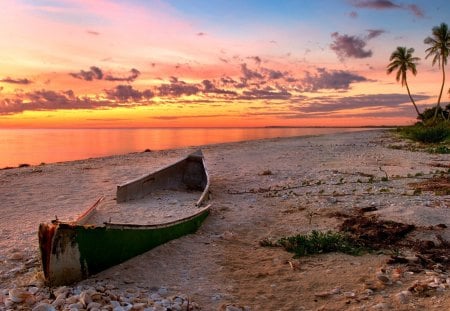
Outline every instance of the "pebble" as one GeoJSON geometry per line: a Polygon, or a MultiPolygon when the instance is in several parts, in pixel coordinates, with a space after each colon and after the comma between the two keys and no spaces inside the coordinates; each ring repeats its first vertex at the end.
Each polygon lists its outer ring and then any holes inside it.
{"type": "Polygon", "coordinates": [[[47,303],[39,303],[31,310],[34,311],[56,311],[56,308],[53,306],[47,303]]]}
{"type": "Polygon", "coordinates": [[[155,288],[150,291],[139,287],[131,288],[121,291],[116,286],[107,284],[98,284],[95,286],[81,285],[74,287],[68,287],[64,286],[56,288],[52,293],[49,288],[32,286],[28,288],[18,288],[4,289],[0,288],[1,299],[0,300],[0,310],[15,309],[20,309],[36,311],[79,310],[99,311],[103,310],[116,311],[132,311],[137,310],[156,311],[163,310],[183,311],[187,310],[188,306],[190,311],[200,310],[199,305],[190,300],[187,295],[181,294],[170,296],[169,291],[166,287],[155,288]]]}
{"type": "Polygon", "coordinates": [[[386,303],[379,303],[373,306],[372,307],[373,310],[388,310],[390,309],[388,304],[386,303]]]}
{"type": "Polygon", "coordinates": [[[15,252],[11,254],[10,259],[11,260],[20,261],[18,260],[23,260],[25,256],[24,255],[23,253],[19,252],[15,252]]]}
{"type": "Polygon", "coordinates": [[[411,292],[407,291],[402,291],[394,295],[395,300],[401,304],[407,304],[410,300],[411,292]]]}

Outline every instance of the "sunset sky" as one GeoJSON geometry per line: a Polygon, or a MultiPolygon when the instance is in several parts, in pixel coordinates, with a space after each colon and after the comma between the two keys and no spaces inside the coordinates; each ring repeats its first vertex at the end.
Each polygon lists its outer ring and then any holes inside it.
{"type": "MultiPolygon", "coordinates": [[[[420,57],[417,76],[407,76],[411,91],[421,110],[436,102],[442,76],[437,65],[432,68],[431,59],[425,60],[424,38],[430,35],[432,27],[444,22],[450,25],[450,5],[448,0],[289,0],[268,1],[260,0],[174,0],[166,1],[136,0],[60,0],[56,1],[2,0],[2,16],[0,23],[0,128],[178,127],[185,126],[215,127],[252,126],[327,126],[412,124],[415,120],[415,111],[403,87],[395,81],[395,74],[387,76],[386,69],[390,55],[398,46],[415,47],[415,56],[420,57]]],[[[443,97],[444,106],[450,101],[447,83],[443,97]]]]}

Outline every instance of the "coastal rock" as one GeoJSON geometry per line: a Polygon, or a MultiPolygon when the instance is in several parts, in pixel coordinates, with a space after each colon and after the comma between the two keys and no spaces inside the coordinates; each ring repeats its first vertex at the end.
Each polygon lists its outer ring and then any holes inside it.
{"type": "Polygon", "coordinates": [[[34,311],[56,311],[56,308],[54,306],[47,303],[39,303],[31,310],[34,311]]]}

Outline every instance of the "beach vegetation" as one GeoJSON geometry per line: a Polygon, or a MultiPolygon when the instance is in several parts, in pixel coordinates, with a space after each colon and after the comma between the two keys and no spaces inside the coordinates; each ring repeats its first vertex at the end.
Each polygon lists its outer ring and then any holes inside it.
{"type": "Polygon", "coordinates": [[[434,115],[433,120],[436,120],[437,116],[440,111],[440,104],[445,83],[445,66],[447,62],[450,50],[450,32],[446,23],[441,23],[440,25],[432,28],[432,35],[424,39],[425,44],[429,45],[429,48],[424,51],[428,54],[424,57],[427,58],[432,57],[432,64],[433,66],[437,63],[442,71],[442,82],[436,106],[434,111],[434,115]]]}
{"type": "Polygon", "coordinates": [[[429,150],[430,153],[443,154],[450,154],[450,148],[444,145],[440,145],[442,146],[431,147],[429,150]]]}
{"type": "Polygon", "coordinates": [[[360,255],[365,250],[362,246],[354,240],[350,239],[345,233],[329,231],[323,232],[314,230],[307,234],[300,234],[293,236],[281,238],[276,243],[276,245],[283,247],[286,251],[294,253],[296,257],[333,252],[340,252],[353,255],[360,255]]]}
{"type": "Polygon", "coordinates": [[[413,193],[415,195],[421,195],[422,194],[422,190],[420,189],[415,189],[413,193]]]}
{"type": "Polygon", "coordinates": [[[428,125],[419,122],[413,126],[400,128],[399,132],[402,137],[415,141],[427,144],[439,143],[449,141],[450,139],[450,125],[446,122],[440,122],[436,124],[432,125],[428,125]]]}
{"type": "Polygon", "coordinates": [[[407,81],[407,72],[410,71],[413,75],[417,75],[417,70],[416,66],[420,58],[416,57],[413,57],[414,50],[413,48],[399,47],[390,55],[390,62],[387,68],[387,74],[391,74],[392,72],[396,71],[396,81],[401,82],[402,86],[406,86],[407,92],[410,99],[415,109],[418,116],[420,116],[419,110],[411,94],[407,81]]]}
{"type": "Polygon", "coordinates": [[[418,120],[426,125],[432,126],[442,122],[448,120],[450,115],[450,104],[448,104],[444,109],[441,107],[434,107],[425,109],[418,118],[418,120]]]}
{"type": "Polygon", "coordinates": [[[450,174],[443,172],[440,174],[436,175],[431,178],[417,183],[408,184],[414,188],[414,194],[419,195],[424,191],[429,191],[434,192],[435,195],[450,195],[450,174]]]}

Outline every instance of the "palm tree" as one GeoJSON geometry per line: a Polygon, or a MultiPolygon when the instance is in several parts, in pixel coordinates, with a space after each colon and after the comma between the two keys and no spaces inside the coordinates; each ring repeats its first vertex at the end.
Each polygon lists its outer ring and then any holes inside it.
{"type": "Polygon", "coordinates": [[[436,26],[432,28],[432,36],[425,38],[424,43],[431,46],[424,52],[428,53],[425,58],[433,56],[432,65],[434,66],[437,61],[440,68],[441,66],[443,76],[442,83],[435,111],[434,119],[436,119],[438,111],[440,107],[440,103],[445,82],[445,66],[447,63],[447,59],[449,55],[450,47],[450,34],[447,23],[441,23],[441,26],[436,26]]]}
{"type": "Polygon", "coordinates": [[[412,99],[407,81],[407,70],[411,71],[415,76],[417,73],[416,65],[420,58],[412,56],[414,49],[412,48],[407,49],[406,47],[397,47],[397,49],[391,54],[390,58],[390,62],[387,68],[387,74],[389,74],[396,70],[397,70],[396,81],[401,81],[402,86],[406,86],[409,97],[419,117],[420,113],[413,98],[412,99]]]}

